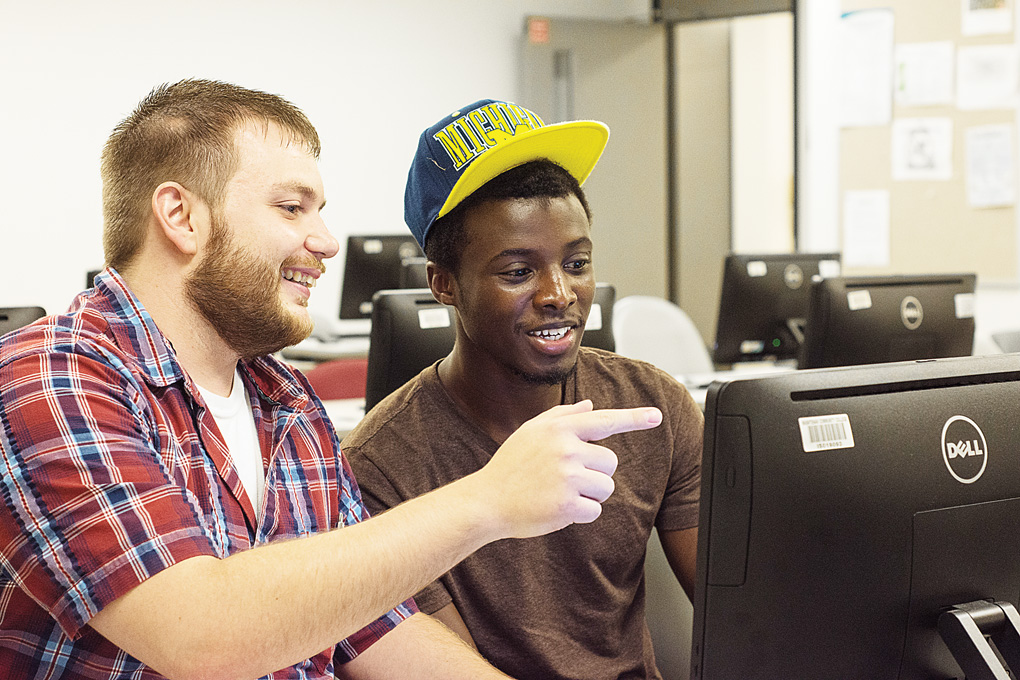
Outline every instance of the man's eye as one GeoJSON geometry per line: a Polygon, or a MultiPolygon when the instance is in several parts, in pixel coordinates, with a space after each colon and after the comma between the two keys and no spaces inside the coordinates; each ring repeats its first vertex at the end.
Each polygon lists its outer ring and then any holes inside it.
{"type": "Polygon", "coordinates": [[[525,268],[516,268],[504,272],[504,275],[510,277],[514,278],[518,278],[526,276],[530,271],[529,269],[525,268]]]}
{"type": "Polygon", "coordinates": [[[567,264],[568,269],[578,270],[582,270],[587,267],[591,263],[585,259],[580,259],[572,261],[567,264]]]}
{"type": "Polygon", "coordinates": [[[290,204],[286,204],[280,206],[283,210],[291,214],[298,214],[301,208],[300,205],[290,204]]]}

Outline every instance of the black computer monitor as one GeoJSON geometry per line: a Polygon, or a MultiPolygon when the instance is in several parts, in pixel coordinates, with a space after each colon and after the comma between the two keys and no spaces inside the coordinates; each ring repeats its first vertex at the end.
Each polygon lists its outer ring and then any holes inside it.
{"type": "Polygon", "coordinates": [[[713,384],[707,394],[692,650],[692,678],[699,680],[831,680],[835,679],[912,680],[962,677],[959,666],[937,629],[940,613],[954,606],[989,599],[1016,607],[1020,591],[1020,433],[1015,408],[1020,401],[1020,358],[1011,354],[801,371],[713,384]]]}
{"type": "Polygon", "coordinates": [[[812,278],[837,276],[841,274],[839,253],[825,253],[815,254],[797,253],[793,254],[730,254],[725,258],[713,355],[713,361],[719,365],[764,359],[796,359],[803,322],[806,315],[812,278]]]}
{"type": "Polygon", "coordinates": [[[391,290],[378,291],[374,297],[369,344],[365,412],[416,375],[426,367],[444,357],[453,349],[456,336],[454,309],[437,302],[428,288],[391,290]]]}
{"type": "Polygon", "coordinates": [[[405,277],[403,261],[424,257],[421,249],[411,235],[353,235],[348,237],[344,268],[339,315],[339,319],[370,319],[372,315],[372,297],[377,290],[396,289],[403,287],[401,277],[405,277]]]}
{"type": "Polygon", "coordinates": [[[798,368],[813,368],[970,355],[973,349],[974,331],[974,294],[977,277],[973,274],[837,277],[812,283],[808,315],[798,359],[798,368]]]}

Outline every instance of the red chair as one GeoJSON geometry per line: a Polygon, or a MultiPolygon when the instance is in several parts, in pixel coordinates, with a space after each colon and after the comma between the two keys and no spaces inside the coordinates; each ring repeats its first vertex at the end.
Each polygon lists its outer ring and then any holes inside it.
{"type": "Polygon", "coordinates": [[[364,398],[365,394],[367,378],[367,357],[353,357],[336,359],[324,362],[305,372],[305,374],[319,398],[325,400],[360,398],[364,398]]]}

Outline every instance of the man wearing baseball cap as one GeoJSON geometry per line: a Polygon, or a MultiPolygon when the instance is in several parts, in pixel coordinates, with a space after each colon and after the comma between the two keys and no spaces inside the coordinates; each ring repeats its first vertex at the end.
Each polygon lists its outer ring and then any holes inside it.
{"type": "Polygon", "coordinates": [[[453,351],[378,404],[343,442],[370,511],[379,512],[454,481],[484,466],[499,446],[521,423],[553,406],[591,399],[597,409],[657,405],[665,418],[656,430],[615,435],[602,441],[619,455],[614,492],[594,524],[568,527],[540,538],[495,542],[477,551],[416,595],[418,606],[456,630],[496,667],[519,678],[660,678],[644,616],[643,561],[651,529],[656,528],[678,579],[690,596],[694,577],[703,417],[693,399],[672,377],[648,364],[579,345],[595,292],[591,214],[582,186],[601,156],[610,134],[606,125],[591,120],[545,125],[535,113],[509,102],[482,99],[449,115],[423,132],[407,180],[404,219],[427,255],[429,283],[435,299],[456,309],[456,339],[453,351]]]}

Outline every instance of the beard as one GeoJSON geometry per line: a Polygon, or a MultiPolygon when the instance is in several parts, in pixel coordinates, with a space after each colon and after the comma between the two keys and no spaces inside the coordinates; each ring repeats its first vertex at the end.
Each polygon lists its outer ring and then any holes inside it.
{"type": "Polygon", "coordinates": [[[577,365],[576,358],[574,362],[569,368],[556,370],[555,369],[545,373],[533,373],[527,372],[515,366],[510,366],[511,372],[526,383],[537,385],[558,385],[562,384],[572,375],[576,372],[577,365]]]}
{"type": "MultiPolygon", "coordinates": [[[[199,265],[185,281],[185,295],[194,307],[205,317],[225,343],[245,361],[276,352],[308,337],[314,327],[310,316],[300,316],[289,312],[280,297],[282,281],[281,269],[232,240],[229,229],[219,215],[213,214],[209,248],[199,265]]],[[[301,266],[296,258],[289,258],[282,266],[301,266]]],[[[321,263],[313,258],[314,264],[302,261],[304,265],[322,269],[321,263]]]]}

